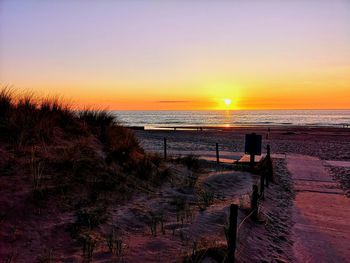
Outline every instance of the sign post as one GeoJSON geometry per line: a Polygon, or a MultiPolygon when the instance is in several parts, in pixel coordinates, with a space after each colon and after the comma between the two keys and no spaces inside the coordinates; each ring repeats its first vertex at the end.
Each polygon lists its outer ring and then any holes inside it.
{"type": "Polygon", "coordinates": [[[252,170],[254,168],[255,156],[256,155],[261,155],[261,151],[262,137],[261,135],[257,135],[256,133],[251,133],[253,134],[246,134],[245,137],[245,153],[249,154],[250,156],[250,164],[252,170]]]}

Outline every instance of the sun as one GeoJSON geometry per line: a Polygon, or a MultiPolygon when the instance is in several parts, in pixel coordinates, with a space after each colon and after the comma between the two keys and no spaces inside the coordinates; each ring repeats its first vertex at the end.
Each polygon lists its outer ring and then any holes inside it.
{"type": "Polygon", "coordinates": [[[224,102],[226,106],[230,106],[232,102],[232,100],[228,98],[224,99],[224,102]]]}

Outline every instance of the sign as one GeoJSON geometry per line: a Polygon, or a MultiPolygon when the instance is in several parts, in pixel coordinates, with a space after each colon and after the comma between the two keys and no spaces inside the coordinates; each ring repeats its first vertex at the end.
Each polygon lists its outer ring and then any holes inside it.
{"type": "Polygon", "coordinates": [[[261,155],[262,137],[261,135],[258,135],[254,133],[250,134],[246,134],[245,137],[245,153],[252,155],[261,155]]]}

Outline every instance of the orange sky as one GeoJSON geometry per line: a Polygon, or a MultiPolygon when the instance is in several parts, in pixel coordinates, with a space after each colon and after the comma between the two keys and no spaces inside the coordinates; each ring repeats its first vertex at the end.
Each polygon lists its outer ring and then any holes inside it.
{"type": "Polygon", "coordinates": [[[61,95],[81,109],[88,106],[98,108],[134,110],[281,109],[350,109],[350,3],[344,0],[324,1],[270,1],[263,3],[246,1],[188,2],[169,1],[162,3],[155,1],[151,2],[93,1],[86,3],[79,1],[13,1],[5,0],[0,3],[0,83],[3,87],[8,85],[20,90],[31,90],[40,95],[61,95]],[[231,105],[224,104],[225,99],[231,99],[231,105]]]}

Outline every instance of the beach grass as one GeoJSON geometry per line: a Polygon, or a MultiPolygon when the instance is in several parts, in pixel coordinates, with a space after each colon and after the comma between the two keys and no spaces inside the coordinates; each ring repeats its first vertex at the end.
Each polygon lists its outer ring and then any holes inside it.
{"type": "MultiPolygon", "coordinates": [[[[106,110],[76,110],[57,97],[48,97],[42,98],[31,93],[19,93],[9,88],[5,88],[0,91],[0,158],[5,161],[0,163],[2,170],[7,171],[7,181],[11,181],[23,190],[23,194],[13,197],[10,202],[5,195],[1,196],[11,209],[27,216],[19,220],[24,222],[32,220],[29,215],[40,215],[51,209],[57,210],[58,215],[67,212],[73,216],[71,223],[66,223],[65,228],[73,239],[81,242],[83,259],[91,260],[96,249],[96,242],[92,236],[97,233],[100,226],[111,220],[109,210],[111,206],[125,202],[136,189],[147,189],[152,186],[158,186],[171,175],[171,170],[162,164],[163,160],[157,155],[146,155],[133,132],[120,124],[116,117],[106,110]]],[[[11,217],[7,212],[3,218],[11,217]]],[[[121,249],[117,243],[117,251],[121,249]]]]}

